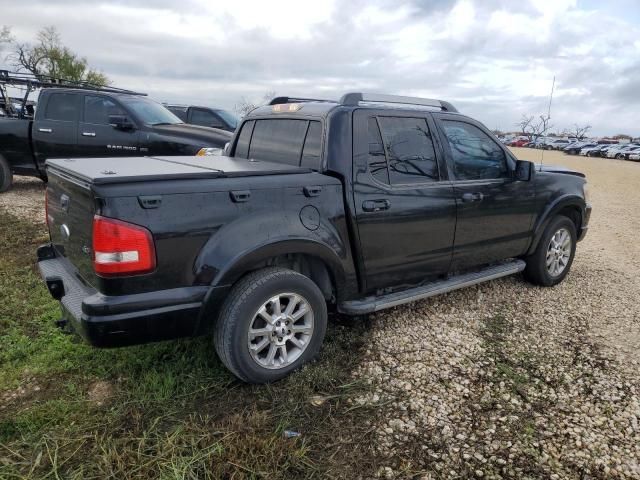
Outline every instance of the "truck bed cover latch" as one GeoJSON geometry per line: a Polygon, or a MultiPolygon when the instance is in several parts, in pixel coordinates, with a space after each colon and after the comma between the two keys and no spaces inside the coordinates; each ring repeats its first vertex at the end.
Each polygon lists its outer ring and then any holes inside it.
{"type": "Polygon", "coordinates": [[[303,191],[306,197],[313,197],[318,196],[321,192],[323,187],[319,186],[304,186],[303,191]]]}
{"type": "Polygon", "coordinates": [[[251,196],[251,192],[248,190],[239,190],[237,191],[231,191],[229,192],[231,200],[235,203],[241,203],[249,201],[249,200],[251,196]]]}
{"type": "Polygon", "coordinates": [[[157,208],[161,205],[162,199],[162,195],[155,195],[151,196],[138,196],[138,200],[142,208],[147,209],[153,209],[157,208]]]}

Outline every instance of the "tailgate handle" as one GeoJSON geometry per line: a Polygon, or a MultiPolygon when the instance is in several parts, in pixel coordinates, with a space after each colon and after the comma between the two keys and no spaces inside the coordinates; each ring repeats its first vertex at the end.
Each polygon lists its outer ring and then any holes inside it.
{"type": "Polygon", "coordinates": [[[318,196],[321,192],[323,187],[319,186],[305,186],[303,190],[306,197],[313,197],[318,196]]]}
{"type": "Polygon", "coordinates": [[[138,196],[138,200],[142,208],[147,209],[154,209],[160,207],[162,200],[162,196],[158,195],[153,196],[138,196]]]}
{"type": "Polygon", "coordinates": [[[240,191],[229,191],[231,199],[234,203],[241,203],[249,201],[249,200],[251,196],[251,192],[248,190],[244,190],[240,191]]]}

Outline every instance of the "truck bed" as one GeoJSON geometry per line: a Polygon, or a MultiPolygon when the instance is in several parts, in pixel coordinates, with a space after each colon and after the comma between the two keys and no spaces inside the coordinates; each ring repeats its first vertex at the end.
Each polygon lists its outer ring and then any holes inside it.
{"type": "Polygon", "coordinates": [[[307,168],[259,160],[236,158],[221,156],[207,156],[203,157],[189,156],[163,157],[130,157],[96,158],[52,159],[46,162],[48,169],[54,171],[69,175],[91,184],[100,185],[128,182],[146,182],[156,180],[203,178],[229,178],[253,176],[276,175],[295,173],[309,173],[313,171],[307,168]]]}

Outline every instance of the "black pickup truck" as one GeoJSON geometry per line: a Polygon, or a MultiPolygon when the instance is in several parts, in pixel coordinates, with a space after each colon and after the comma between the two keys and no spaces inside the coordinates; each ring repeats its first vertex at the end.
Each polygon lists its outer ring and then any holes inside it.
{"type": "Polygon", "coordinates": [[[584,175],[557,167],[541,167],[515,158],[482,124],[458,113],[447,101],[352,93],[335,102],[277,98],[245,117],[228,149],[229,157],[150,157],[132,161],[128,158],[47,161],[47,221],[52,241],[38,249],[38,265],[52,295],[61,301],[63,315],[59,325],[71,328],[95,346],[117,346],[213,332],[214,346],[225,365],[242,380],[259,383],[278,380],[314,357],[322,344],[329,310],[357,316],[523,271],[526,280],[549,287],[563,280],[571,266],[577,243],[586,233],[591,210],[584,175]]]}
{"type": "Polygon", "coordinates": [[[34,117],[23,116],[19,118],[0,116],[0,193],[10,188],[13,174],[35,176],[46,180],[45,159],[60,158],[163,155],[194,155],[203,149],[212,148],[222,149],[233,136],[227,131],[185,124],[162,105],[142,95],[106,90],[91,90],[67,88],[43,88],[40,93],[34,117]]]}
{"type": "Polygon", "coordinates": [[[230,112],[222,109],[202,106],[191,106],[168,104],[164,104],[167,108],[185,123],[215,128],[232,132],[234,132],[238,124],[238,118],[230,112]]]}

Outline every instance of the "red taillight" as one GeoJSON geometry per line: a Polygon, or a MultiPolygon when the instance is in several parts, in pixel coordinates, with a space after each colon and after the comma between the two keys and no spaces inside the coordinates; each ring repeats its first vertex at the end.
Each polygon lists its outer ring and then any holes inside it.
{"type": "Polygon", "coordinates": [[[95,272],[101,276],[110,276],[127,275],[148,273],[154,270],[156,265],[155,248],[150,231],[143,227],[118,220],[95,215],[93,222],[93,262],[95,272]]]}

